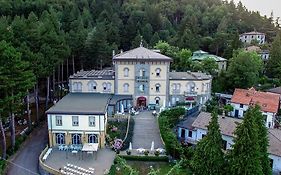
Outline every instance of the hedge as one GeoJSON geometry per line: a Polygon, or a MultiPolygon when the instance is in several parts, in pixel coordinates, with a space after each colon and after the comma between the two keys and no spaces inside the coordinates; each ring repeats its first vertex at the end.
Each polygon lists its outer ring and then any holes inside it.
{"type": "Polygon", "coordinates": [[[130,160],[141,161],[163,161],[168,162],[168,157],[166,156],[145,156],[129,155],[118,155],[122,158],[126,160],[130,160]]]}

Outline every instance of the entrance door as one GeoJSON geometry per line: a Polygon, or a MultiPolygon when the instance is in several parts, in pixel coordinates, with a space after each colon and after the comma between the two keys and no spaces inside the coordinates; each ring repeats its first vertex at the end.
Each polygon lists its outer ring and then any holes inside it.
{"type": "Polygon", "coordinates": [[[185,138],[185,129],[181,129],[181,138],[185,138]]]}
{"type": "Polygon", "coordinates": [[[139,97],[137,100],[137,105],[140,107],[145,107],[146,105],[146,98],[144,97],[139,97]]]}
{"type": "Polygon", "coordinates": [[[238,118],[239,112],[239,110],[235,110],[235,115],[233,115],[237,118],[238,118]]]}

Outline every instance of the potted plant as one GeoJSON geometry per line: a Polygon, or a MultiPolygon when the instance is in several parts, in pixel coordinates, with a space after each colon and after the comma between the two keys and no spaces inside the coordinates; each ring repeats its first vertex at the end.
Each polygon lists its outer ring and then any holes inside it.
{"type": "Polygon", "coordinates": [[[157,158],[160,154],[160,153],[157,149],[154,153],[156,157],[157,155],[157,158]]]}
{"type": "Polygon", "coordinates": [[[131,155],[131,151],[129,150],[126,151],[127,155],[131,155]]]}
{"type": "Polygon", "coordinates": [[[149,152],[149,150],[145,150],[144,153],[144,155],[148,156],[149,152]]]}

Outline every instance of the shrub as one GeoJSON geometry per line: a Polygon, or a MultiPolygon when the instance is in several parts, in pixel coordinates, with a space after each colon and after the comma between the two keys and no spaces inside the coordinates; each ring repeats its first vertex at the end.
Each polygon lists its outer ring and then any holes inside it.
{"type": "Polygon", "coordinates": [[[148,156],[149,152],[149,150],[145,150],[144,153],[144,155],[148,156]]]}
{"type": "Polygon", "coordinates": [[[126,151],[127,155],[131,155],[131,151],[129,150],[126,151]]]}
{"type": "Polygon", "coordinates": [[[160,154],[160,152],[156,150],[154,153],[156,157],[157,155],[157,158],[160,154]]]}
{"type": "Polygon", "coordinates": [[[125,159],[125,160],[140,161],[161,161],[159,162],[163,161],[168,162],[168,157],[166,156],[145,156],[129,155],[118,155],[121,157],[125,159]]]}

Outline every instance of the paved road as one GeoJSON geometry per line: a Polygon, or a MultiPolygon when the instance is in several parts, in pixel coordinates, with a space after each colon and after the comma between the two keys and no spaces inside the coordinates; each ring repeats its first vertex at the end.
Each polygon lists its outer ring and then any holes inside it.
{"type": "Polygon", "coordinates": [[[47,125],[45,124],[44,126],[40,128],[36,128],[32,133],[31,135],[22,147],[21,150],[19,150],[17,155],[13,158],[12,163],[10,163],[9,168],[7,172],[8,175],[30,175],[39,174],[38,167],[38,159],[41,152],[45,147],[48,141],[47,129],[47,125]]]}
{"type": "Polygon", "coordinates": [[[160,148],[164,148],[163,144],[161,140],[160,133],[158,125],[157,118],[154,116],[153,116],[151,111],[143,111],[145,112],[140,112],[140,114],[135,116],[134,117],[135,122],[134,131],[132,142],[132,145],[133,149],[143,148],[148,149],[152,148],[151,147],[152,141],[154,141],[154,147],[155,149],[160,148]]]}

